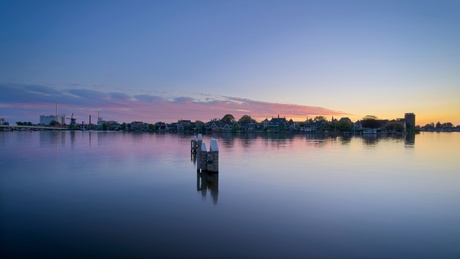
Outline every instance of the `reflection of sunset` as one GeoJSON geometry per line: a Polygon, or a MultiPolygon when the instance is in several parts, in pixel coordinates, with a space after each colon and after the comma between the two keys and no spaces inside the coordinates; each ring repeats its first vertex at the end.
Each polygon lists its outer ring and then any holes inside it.
{"type": "Polygon", "coordinates": [[[458,251],[460,225],[456,223],[460,213],[459,198],[458,149],[460,134],[424,132],[416,135],[385,136],[380,135],[352,136],[330,136],[321,134],[239,133],[203,134],[203,141],[208,145],[213,137],[219,144],[219,173],[197,172],[197,166],[190,148],[193,135],[81,131],[15,131],[0,133],[0,148],[7,151],[0,155],[2,199],[0,217],[5,223],[1,233],[11,245],[3,247],[13,258],[20,253],[21,257],[66,257],[68,252],[83,251],[78,257],[93,257],[94,247],[109,247],[114,243],[126,244],[120,249],[103,251],[103,258],[135,254],[139,249],[144,257],[154,257],[161,253],[168,257],[227,257],[230,250],[238,251],[233,257],[285,258],[287,246],[293,258],[302,257],[313,249],[327,252],[312,257],[329,258],[331,244],[343,244],[332,258],[348,255],[352,258],[367,258],[377,254],[392,258],[401,254],[436,257],[438,251],[448,251],[440,257],[453,258],[458,251]],[[204,231],[213,240],[219,240],[203,250],[203,240],[195,237],[204,231]],[[429,228],[434,237],[426,239],[418,238],[420,229],[429,228]],[[366,252],[348,247],[360,247],[371,239],[379,242],[370,242],[366,252]],[[185,253],[169,247],[189,245],[185,253]],[[319,241],[306,249],[304,240],[319,241]],[[252,254],[242,254],[250,243],[252,254]],[[272,243],[283,244],[267,252],[272,243]],[[387,245],[404,249],[394,252],[387,245]],[[31,249],[16,249],[24,246],[31,249]],[[444,242],[436,242],[440,237],[444,242]]]}

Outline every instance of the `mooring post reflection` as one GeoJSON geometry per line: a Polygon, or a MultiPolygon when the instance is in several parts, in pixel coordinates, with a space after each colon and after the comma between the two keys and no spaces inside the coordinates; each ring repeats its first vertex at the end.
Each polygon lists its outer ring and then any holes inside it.
{"type": "Polygon", "coordinates": [[[191,156],[191,161],[192,161],[195,166],[196,164],[197,157],[195,152],[194,154],[192,151],[191,156]]]}
{"type": "Polygon", "coordinates": [[[201,173],[197,172],[197,191],[202,193],[201,194],[203,199],[206,199],[208,190],[209,190],[214,204],[217,204],[218,198],[218,173],[214,173],[202,172],[201,173]]]}

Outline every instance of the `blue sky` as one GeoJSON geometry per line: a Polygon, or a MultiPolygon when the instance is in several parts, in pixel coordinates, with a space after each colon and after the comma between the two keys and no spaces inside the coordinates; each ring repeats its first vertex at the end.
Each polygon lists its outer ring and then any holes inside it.
{"type": "Polygon", "coordinates": [[[269,112],[299,119],[319,115],[334,116],[347,116],[355,120],[370,114],[389,119],[401,117],[407,112],[416,112],[418,125],[440,120],[460,124],[460,1],[1,1],[0,6],[0,92],[0,116],[10,121],[38,121],[39,115],[54,113],[55,102],[59,103],[65,114],[75,113],[80,120],[102,109],[105,119],[124,121],[141,120],[148,122],[175,121],[185,115],[193,119],[208,120],[229,113],[240,115],[247,113],[261,117],[270,116],[269,112]],[[224,108],[209,112],[210,103],[224,108]],[[164,109],[157,109],[158,105],[169,108],[168,116],[163,115],[164,109]],[[195,105],[193,113],[186,103],[195,105]]]}

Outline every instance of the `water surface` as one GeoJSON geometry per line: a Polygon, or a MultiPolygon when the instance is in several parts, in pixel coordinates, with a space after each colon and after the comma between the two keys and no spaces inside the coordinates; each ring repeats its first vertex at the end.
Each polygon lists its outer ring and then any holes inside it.
{"type": "MultiPolygon", "coordinates": [[[[220,154],[219,175],[197,174],[195,164],[190,152],[190,136],[167,134],[139,134],[104,132],[0,132],[0,257],[46,257],[50,258],[127,257],[192,257],[311,258],[460,258],[460,162],[459,158],[460,133],[424,133],[414,136],[391,138],[360,137],[330,138],[312,135],[212,135],[219,140],[220,154]]],[[[204,135],[204,141],[209,145],[210,135],[204,135]]]]}

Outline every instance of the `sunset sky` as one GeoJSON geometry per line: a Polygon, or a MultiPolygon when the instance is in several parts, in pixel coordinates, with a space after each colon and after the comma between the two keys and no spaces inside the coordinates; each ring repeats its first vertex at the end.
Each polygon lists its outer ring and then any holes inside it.
{"type": "Polygon", "coordinates": [[[98,110],[104,119],[122,122],[141,121],[152,123],[158,121],[173,122],[179,119],[208,120],[232,113],[237,119],[246,113],[259,120],[276,115],[297,120],[304,120],[319,115],[350,118],[355,121],[369,114],[384,119],[402,118],[406,112],[415,112],[418,125],[440,121],[460,125],[460,1],[383,1],[172,1],[4,1],[0,1],[0,116],[9,122],[28,121],[38,123],[40,115],[54,115],[57,102],[60,112],[87,123],[89,114],[96,118],[98,110]]]}

